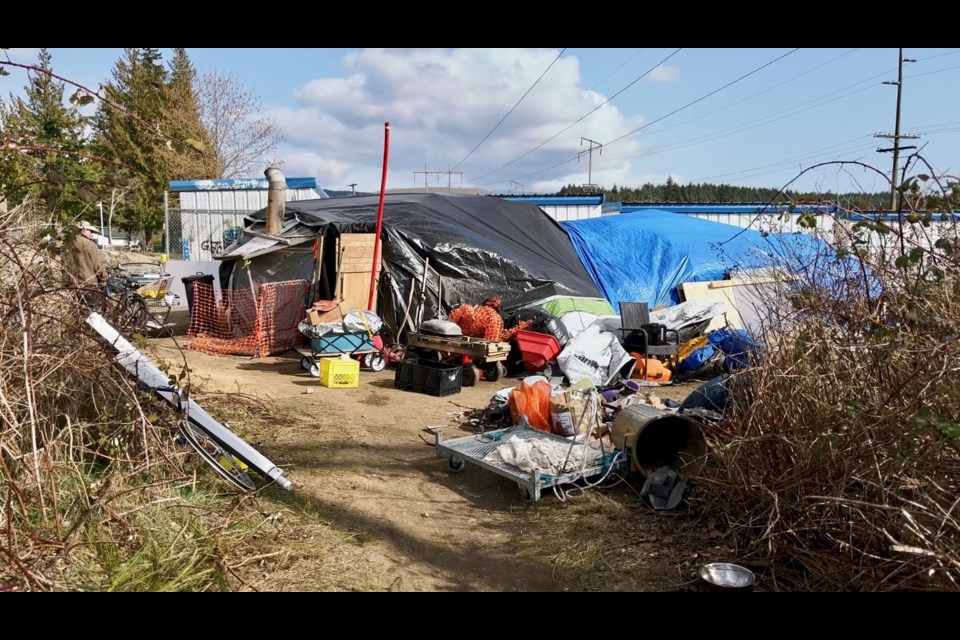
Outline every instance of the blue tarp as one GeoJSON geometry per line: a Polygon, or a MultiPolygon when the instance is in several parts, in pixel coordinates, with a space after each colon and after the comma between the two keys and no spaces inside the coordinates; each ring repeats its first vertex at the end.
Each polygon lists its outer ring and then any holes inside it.
{"type": "Polygon", "coordinates": [[[824,243],[810,236],[795,234],[765,234],[692,217],[660,210],[646,210],[617,215],[563,223],[581,260],[605,298],[617,309],[619,302],[647,302],[652,306],[678,304],[677,286],[686,282],[722,280],[732,269],[753,269],[780,265],[794,272],[811,272],[822,266],[824,243]]]}

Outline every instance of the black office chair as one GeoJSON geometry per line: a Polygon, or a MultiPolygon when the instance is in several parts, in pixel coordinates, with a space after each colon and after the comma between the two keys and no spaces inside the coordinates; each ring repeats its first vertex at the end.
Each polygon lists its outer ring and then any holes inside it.
{"type": "Polygon", "coordinates": [[[674,330],[666,329],[664,325],[650,322],[649,305],[645,302],[620,302],[621,328],[623,334],[624,346],[627,351],[639,353],[644,356],[643,369],[643,380],[647,379],[647,359],[651,356],[662,356],[673,357],[679,355],[679,333],[674,330]]]}

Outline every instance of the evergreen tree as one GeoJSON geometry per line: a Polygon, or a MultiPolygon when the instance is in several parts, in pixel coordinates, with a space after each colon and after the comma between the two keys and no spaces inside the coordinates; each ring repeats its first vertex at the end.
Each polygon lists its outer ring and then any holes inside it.
{"type": "Polygon", "coordinates": [[[662,197],[668,202],[680,202],[681,196],[680,189],[676,182],[673,180],[672,176],[668,176],[667,180],[664,186],[662,197]]]}
{"type": "Polygon", "coordinates": [[[196,72],[184,48],[176,48],[169,67],[170,79],[168,86],[168,101],[166,107],[165,119],[170,131],[171,147],[164,147],[165,163],[170,179],[196,179],[217,177],[217,164],[215,156],[210,150],[208,135],[201,121],[198,98],[194,88],[196,81],[196,72]]]}
{"type": "Polygon", "coordinates": [[[148,246],[154,231],[161,227],[163,215],[162,198],[167,183],[166,152],[172,148],[166,118],[169,101],[167,70],[162,64],[160,50],[128,48],[115,64],[112,80],[105,87],[105,96],[120,109],[102,102],[96,118],[98,145],[102,155],[114,159],[127,168],[113,180],[115,184],[127,183],[132,187],[128,195],[117,207],[117,219],[120,225],[128,229],[142,229],[148,246]]]}
{"type": "MultiPolygon", "coordinates": [[[[25,99],[11,96],[9,104],[0,105],[0,140],[5,144],[29,148],[25,151],[0,154],[0,196],[14,205],[30,194],[40,196],[50,211],[62,220],[74,220],[89,210],[98,197],[100,167],[96,162],[80,155],[88,152],[85,128],[88,118],[80,114],[80,107],[90,99],[76,94],[71,97],[71,106],[64,104],[65,84],[46,73],[31,71],[25,89],[25,99]]],[[[51,71],[52,57],[48,49],[41,49],[36,67],[51,71]]]]}

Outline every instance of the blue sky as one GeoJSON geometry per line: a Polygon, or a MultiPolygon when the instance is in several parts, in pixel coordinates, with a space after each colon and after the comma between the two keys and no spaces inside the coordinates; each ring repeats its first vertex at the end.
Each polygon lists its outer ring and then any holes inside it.
{"type": "MultiPolygon", "coordinates": [[[[422,170],[461,172],[430,176],[431,186],[479,186],[494,192],[550,193],[565,184],[588,182],[587,137],[605,146],[593,153],[591,182],[608,186],[661,182],[669,175],[682,182],[721,182],[749,186],[781,186],[816,162],[857,159],[889,172],[891,157],[875,150],[890,143],[871,136],[894,128],[896,87],[880,83],[896,79],[897,49],[577,49],[251,49],[195,49],[187,49],[197,68],[229,72],[262,101],[264,112],[275,119],[287,138],[281,151],[284,172],[291,176],[314,176],[328,189],[379,190],[385,121],[391,122],[388,188],[410,188],[423,184],[422,170]]],[[[905,65],[902,132],[922,135],[916,143],[938,173],[960,174],[960,49],[906,49],[905,55],[918,61],[905,65]]],[[[108,78],[121,49],[51,49],[55,72],[94,88],[108,78]]],[[[868,172],[830,167],[806,173],[795,185],[808,190],[885,191],[884,180],[868,172]]],[[[8,78],[0,78],[0,96],[19,92],[27,77],[16,69],[8,78]]],[[[12,49],[14,61],[34,61],[36,49],[12,49]]]]}

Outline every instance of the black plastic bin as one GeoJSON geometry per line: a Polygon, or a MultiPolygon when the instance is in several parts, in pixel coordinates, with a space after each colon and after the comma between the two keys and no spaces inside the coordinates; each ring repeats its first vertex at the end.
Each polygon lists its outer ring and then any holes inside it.
{"type": "Polygon", "coordinates": [[[192,321],[194,305],[194,286],[198,281],[211,286],[215,283],[215,275],[199,273],[181,278],[185,291],[189,315],[192,321]]]}
{"type": "Polygon", "coordinates": [[[394,385],[398,389],[423,393],[436,396],[443,396],[460,393],[462,386],[462,366],[458,364],[451,364],[430,360],[413,358],[402,361],[398,366],[396,370],[394,385]]]}

